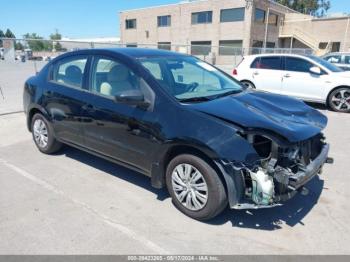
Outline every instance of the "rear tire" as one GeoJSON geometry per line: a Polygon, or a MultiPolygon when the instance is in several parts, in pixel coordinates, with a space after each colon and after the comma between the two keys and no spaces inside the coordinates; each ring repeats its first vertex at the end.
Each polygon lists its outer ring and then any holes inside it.
{"type": "Polygon", "coordinates": [[[246,86],[248,90],[255,90],[256,89],[255,85],[251,82],[246,80],[241,81],[242,84],[246,86]]]}
{"type": "Polygon", "coordinates": [[[31,123],[31,127],[33,139],[38,149],[43,153],[48,154],[52,154],[58,152],[62,147],[62,143],[59,142],[55,139],[53,130],[50,124],[47,120],[42,114],[38,113],[33,116],[31,123]]]}
{"type": "Polygon", "coordinates": [[[338,112],[349,113],[350,111],[350,88],[348,87],[341,87],[343,88],[338,88],[331,92],[328,98],[328,99],[327,103],[331,110],[338,112]]]}
{"type": "Polygon", "coordinates": [[[166,173],[166,182],[168,190],[172,198],[174,205],[182,212],[188,216],[197,220],[205,221],[215,217],[225,209],[228,203],[224,185],[216,171],[205,161],[197,156],[187,154],[183,154],[174,158],[168,165],[166,173]]]}

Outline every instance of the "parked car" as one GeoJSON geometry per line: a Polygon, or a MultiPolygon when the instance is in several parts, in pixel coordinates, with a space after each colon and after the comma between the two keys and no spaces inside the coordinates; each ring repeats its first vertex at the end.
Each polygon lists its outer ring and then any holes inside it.
{"type": "Polygon", "coordinates": [[[346,71],[350,71],[350,53],[341,53],[337,52],[339,53],[330,53],[322,57],[322,58],[331,63],[334,64],[339,67],[346,71]]]}
{"type": "Polygon", "coordinates": [[[310,55],[306,56],[302,55],[286,54],[271,54],[267,55],[260,55],[246,56],[233,72],[235,78],[251,88],[294,97],[307,101],[325,104],[334,111],[343,112],[350,112],[350,72],[346,72],[332,64],[318,57],[310,55]]]}
{"type": "Polygon", "coordinates": [[[26,81],[24,89],[24,108],[27,118],[27,126],[38,149],[47,155],[56,152],[65,144],[75,147],[125,166],[150,177],[152,185],[157,188],[167,187],[176,207],[188,216],[200,220],[205,220],[215,217],[229,205],[233,209],[265,208],[280,205],[303,189],[305,184],[318,174],[325,162],[331,162],[328,157],[329,147],[322,133],[327,123],[327,117],[299,100],[274,94],[248,90],[229,75],[194,57],[162,50],[126,48],[122,49],[102,49],[82,50],[64,54],[51,61],[36,75],[26,81]]]}

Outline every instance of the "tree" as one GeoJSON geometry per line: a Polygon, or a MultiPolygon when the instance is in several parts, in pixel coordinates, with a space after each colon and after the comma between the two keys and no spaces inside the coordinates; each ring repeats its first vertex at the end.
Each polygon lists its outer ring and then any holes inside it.
{"type": "MultiPolygon", "coordinates": [[[[0,38],[6,37],[5,36],[5,35],[3,31],[1,29],[0,32],[0,38]]],[[[0,47],[3,47],[2,40],[0,40],[0,47]]]]}
{"type": "Polygon", "coordinates": [[[24,50],[24,47],[22,43],[20,42],[16,42],[15,45],[15,50],[24,50]]]}
{"type": "Polygon", "coordinates": [[[62,51],[62,45],[57,41],[62,39],[62,35],[59,33],[57,29],[56,29],[54,34],[52,34],[50,35],[50,39],[53,40],[53,49],[57,51],[62,51]]]}
{"type": "Polygon", "coordinates": [[[306,14],[307,14],[319,17],[326,15],[331,6],[330,1],[331,0],[274,0],[277,2],[301,13],[306,14]]]}
{"type": "Polygon", "coordinates": [[[27,43],[30,49],[31,49],[34,51],[47,51],[51,50],[51,45],[48,41],[44,41],[43,38],[35,33],[28,33],[24,35],[24,38],[27,39],[27,43]]]}
{"type": "Polygon", "coordinates": [[[7,29],[5,35],[6,38],[16,38],[14,34],[12,33],[10,29],[7,29]]]}

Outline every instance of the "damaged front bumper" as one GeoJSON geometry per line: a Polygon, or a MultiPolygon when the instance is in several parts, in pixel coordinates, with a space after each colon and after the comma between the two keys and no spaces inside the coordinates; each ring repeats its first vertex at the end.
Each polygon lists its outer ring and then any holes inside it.
{"type": "Polygon", "coordinates": [[[318,156],[311,161],[308,165],[299,168],[298,172],[294,172],[287,168],[282,168],[276,165],[274,168],[265,168],[257,167],[253,170],[245,167],[237,167],[237,165],[233,163],[225,163],[221,169],[224,175],[228,188],[229,206],[233,209],[253,209],[270,208],[283,205],[282,203],[294,197],[299,192],[306,193],[307,191],[303,186],[322,171],[322,168],[325,163],[333,163],[333,159],[329,158],[328,156],[330,148],[329,144],[324,143],[318,156]],[[251,178],[250,187],[247,188],[244,172],[251,178]],[[275,188],[283,186],[284,190],[278,190],[275,188]],[[230,183],[231,185],[234,190],[230,190],[230,183]],[[228,172],[235,175],[230,175],[228,172]]]}

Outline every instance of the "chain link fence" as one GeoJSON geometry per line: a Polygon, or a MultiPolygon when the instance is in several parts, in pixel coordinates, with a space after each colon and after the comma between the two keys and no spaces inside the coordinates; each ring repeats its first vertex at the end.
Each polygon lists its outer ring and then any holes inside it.
{"type": "Polygon", "coordinates": [[[27,78],[35,74],[49,61],[63,53],[81,49],[102,48],[116,48],[120,47],[141,48],[148,48],[169,50],[181,53],[190,54],[217,66],[226,72],[231,73],[233,68],[242,60],[243,56],[253,54],[276,53],[286,53],[311,54],[313,50],[307,49],[291,49],[269,48],[240,48],[229,46],[191,45],[172,45],[166,42],[154,45],[146,44],[129,44],[93,42],[63,41],[36,39],[12,39],[0,38],[0,115],[22,110],[22,92],[23,84],[27,78]]]}

